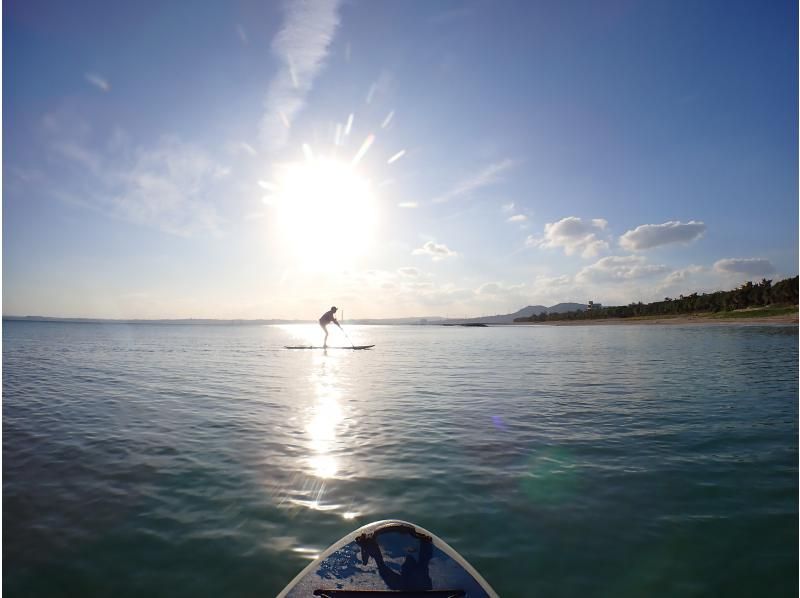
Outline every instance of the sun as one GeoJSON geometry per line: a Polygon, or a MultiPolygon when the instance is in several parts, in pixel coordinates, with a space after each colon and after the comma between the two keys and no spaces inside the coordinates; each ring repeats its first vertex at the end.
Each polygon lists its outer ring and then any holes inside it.
{"type": "Polygon", "coordinates": [[[348,263],[363,255],[370,249],[378,217],[376,201],[369,181],[359,174],[356,165],[327,158],[308,157],[305,161],[287,164],[280,167],[274,184],[270,184],[274,193],[265,200],[275,208],[282,244],[301,265],[310,266],[319,263],[324,269],[333,259],[340,265],[348,263]]]}

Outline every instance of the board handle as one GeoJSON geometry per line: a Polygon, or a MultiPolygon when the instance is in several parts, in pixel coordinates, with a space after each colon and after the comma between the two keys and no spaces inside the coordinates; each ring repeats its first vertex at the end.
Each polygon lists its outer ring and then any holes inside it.
{"type": "Polygon", "coordinates": [[[391,532],[403,532],[425,542],[432,543],[433,539],[430,535],[421,532],[411,525],[406,523],[396,522],[388,522],[378,527],[356,537],[356,542],[360,544],[373,540],[380,534],[391,532]]]}

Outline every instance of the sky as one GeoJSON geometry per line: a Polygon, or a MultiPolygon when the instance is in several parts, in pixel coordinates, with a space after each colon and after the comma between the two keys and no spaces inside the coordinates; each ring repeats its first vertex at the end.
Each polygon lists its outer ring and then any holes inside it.
{"type": "Polygon", "coordinates": [[[747,280],[780,279],[798,274],[798,6],[793,1],[631,0],[541,2],[309,0],[230,2],[3,1],[2,314],[113,318],[316,318],[334,304],[349,318],[480,316],[563,302],[624,304],[737,287],[747,280]]]}

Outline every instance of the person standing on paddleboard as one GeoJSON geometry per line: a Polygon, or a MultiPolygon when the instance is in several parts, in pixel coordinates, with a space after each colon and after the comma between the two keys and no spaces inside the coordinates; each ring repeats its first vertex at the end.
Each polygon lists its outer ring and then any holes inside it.
{"type": "Polygon", "coordinates": [[[341,331],[341,327],[336,319],[334,314],[336,313],[338,307],[332,306],[330,310],[324,313],[319,320],[319,324],[325,332],[325,337],[323,345],[323,348],[327,348],[327,344],[328,332],[327,328],[328,324],[333,323],[337,325],[341,331]]]}

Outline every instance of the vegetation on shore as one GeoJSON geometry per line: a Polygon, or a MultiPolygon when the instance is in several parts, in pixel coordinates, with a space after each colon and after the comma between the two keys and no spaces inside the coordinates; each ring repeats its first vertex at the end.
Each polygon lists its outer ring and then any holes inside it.
{"type": "Polygon", "coordinates": [[[612,306],[561,313],[540,313],[529,317],[515,318],[514,322],[544,322],[568,320],[591,320],[616,318],[661,317],[706,313],[716,318],[743,318],[766,317],[796,313],[798,301],[798,276],[782,280],[773,285],[771,280],[763,279],[758,283],[748,282],[733,290],[699,294],[683,295],[676,299],[667,297],[662,301],[645,304],[641,302],[630,304],[626,306],[612,306]]]}
{"type": "Polygon", "coordinates": [[[771,306],[763,308],[748,308],[744,310],[730,312],[730,311],[708,314],[708,317],[718,319],[738,319],[759,318],[781,316],[794,315],[798,314],[798,306],[778,307],[771,306]]]}

